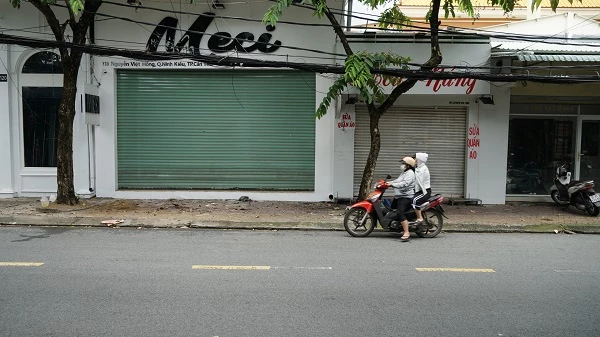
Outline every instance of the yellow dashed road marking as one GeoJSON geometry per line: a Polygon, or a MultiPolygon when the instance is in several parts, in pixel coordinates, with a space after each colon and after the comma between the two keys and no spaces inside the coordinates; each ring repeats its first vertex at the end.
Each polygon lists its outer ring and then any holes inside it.
{"type": "Polygon", "coordinates": [[[0,262],[0,266],[15,266],[34,267],[41,266],[45,263],[33,262],[0,262]]]}
{"type": "Polygon", "coordinates": [[[494,273],[495,271],[496,270],[492,269],[470,268],[414,268],[418,271],[423,272],[477,272],[490,273],[494,273]]]}
{"type": "Polygon", "coordinates": [[[192,268],[193,269],[217,270],[268,270],[272,267],[268,266],[228,266],[206,265],[193,265],[192,268]]]}

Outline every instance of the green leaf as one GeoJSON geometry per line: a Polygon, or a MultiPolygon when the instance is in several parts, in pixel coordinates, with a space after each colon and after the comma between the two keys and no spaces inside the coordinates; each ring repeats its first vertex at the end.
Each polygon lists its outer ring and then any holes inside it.
{"type": "Polygon", "coordinates": [[[368,5],[371,9],[375,9],[387,3],[389,1],[387,0],[360,0],[361,3],[368,5]]]}
{"type": "Polygon", "coordinates": [[[402,27],[411,23],[410,18],[403,13],[397,6],[393,7],[385,10],[381,15],[379,21],[379,27],[384,28],[389,28],[402,29],[402,27]]]}
{"type": "MultiPolygon", "coordinates": [[[[504,11],[506,13],[512,12],[514,8],[516,0],[489,0],[492,6],[500,6],[504,11]]],[[[524,0],[527,1],[531,1],[533,0],[524,0]]],[[[535,0],[533,1],[538,1],[539,0],[535,0]]],[[[538,2],[541,3],[541,0],[538,2]]],[[[573,0],[568,0],[571,1],[573,0]]]]}
{"type": "Polygon", "coordinates": [[[282,15],[284,10],[288,8],[292,5],[292,0],[278,0],[276,4],[273,5],[268,9],[263,18],[263,23],[274,26],[280,19],[282,15]]]}
{"type": "Polygon", "coordinates": [[[319,119],[323,117],[326,113],[331,104],[332,100],[340,96],[348,85],[344,77],[340,77],[334,82],[320,104],[314,116],[319,119]]]}
{"type": "Polygon", "coordinates": [[[69,4],[75,15],[79,14],[84,8],[84,0],[69,0],[69,4]]]}

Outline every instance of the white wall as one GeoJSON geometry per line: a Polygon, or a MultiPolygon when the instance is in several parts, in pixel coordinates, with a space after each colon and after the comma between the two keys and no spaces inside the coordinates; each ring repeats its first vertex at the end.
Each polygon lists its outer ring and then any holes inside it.
{"type": "MultiPolygon", "coordinates": [[[[96,194],[101,197],[134,198],[145,198],[238,199],[242,194],[256,200],[324,201],[334,194],[333,182],[334,168],[334,136],[335,104],[331,106],[327,114],[322,119],[315,121],[315,192],[214,191],[210,190],[204,191],[153,191],[117,190],[116,107],[116,69],[127,68],[187,68],[192,69],[215,68],[207,65],[188,65],[187,60],[181,65],[164,66],[160,61],[138,66],[126,59],[115,57],[94,57],[94,77],[97,81],[100,98],[100,125],[95,129],[96,157],[96,194]]],[[[328,27],[301,27],[282,24],[278,24],[273,34],[272,42],[278,40],[282,42],[282,46],[288,46],[335,52],[334,32],[328,27]]],[[[154,27],[111,20],[96,23],[96,39],[97,43],[143,50],[154,27]],[[107,40],[128,41],[126,43],[107,40]]],[[[213,21],[202,38],[200,45],[202,52],[206,53],[208,41],[211,35],[217,32],[226,32],[234,36],[241,32],[252,32],[256,38],[266,31],[263,23],[218,18],[213,21]]],[[[288,60],[292,62],[332,63],[334,59],[311,59],[315,54],[308,51],[281,48],[273,53],[265,54],[258,51],[248,54],[229,53],[234,56],[273,60],[288,60]]],[[[225,3],[226,9],[216,12],[221,15],[243,17],[260,20],[271,3],[261,3],[254,5],[236,3],[230,4],[225,3]]],[[[111,14],[130,17],[135,20],[157,24],[170,13],[141,10],[136,13],[133,9],[107,6],[102,9],[111,14]]],[[[312,16],[311,11],[292,7],[281,19],[290,21],[324,23],[312,16]]],[[[316,110],[332,82],[328,77],[316,75],[316,110]]],[[[176,43],[196,19],[196,15],[176,15],[182,30],[176,33],[175,39],[176,43]]],[[[205,3],[195,5],[184,5],[182,11],[201,13],[209,10],[205,3]]],[[[171,5],[152,3],[153,7],[161,6],[171,10],[171,5]]],[[[164,37],[158,50],[164,50],[164,37]]]]}
{"type": "Polygon", "coordinates": [[[478,138],[480,142],[479,148],[472,149],[477,152],[477,159],[471,159],[467,153],[467,159],[469,166],[467,192],[465,197],[481,199],[484,204],[505,204],[506,175],[509,119],[510,99],[510,90],[512,85],[499,85],[492,85],[491,90],[494,101],[494,105],[484,104],[480,101],[475,105],[471,112],[468,127],[478,128],[479,134],[467,135],[468,138],[478,138]]]}
{"type": "MultiPolygon", "coordinates": [[[[5,82],[0,82],[0,197],[14,197],[12,162],[12,142],[10,128],[11,123],[10,104],[10,92],[11,80],[10,78],[5,82]]],[[[13,76],[7,68],[10,63],[8,56],[8,50],[9,46],[0,44],[0,74],[13,76]]]]}
{"type": "MultiPolygon", "coordinates": [[[[0,145],[0,194],[26,196],[36,196],[56,193],[57,188],[56,175],[56,168],[24,168],[22,132],[22,103],[20,71],[26,59],[37,51],[29,48],[13,45],[6,48],[0,48],[0,57],[9,69],[10,76],[7,83],[0,83],[0,145]]],[[[6,34],[39,38],[48,38],[47,34],[52,35],[51,31],[42,15],[29,2],[22,2],[21,9],[13,9],[9,2],[1,2],[0,7],[0,27],[7,29],[6,34]]],[[[80,114],[80,97],[78,93],[76,108],[77,113],[74,124],[73,144],[75,192],[85,197],[88,193],[87,146],[85,133],[86,129],[80,114]]],[[[78,87],[81,94],[86,75],[86,66],[84,62],[80,68],[78,87]]],[[[63,22],[69,15],[58,9],[56,11],[59,21],[63,22]]],[[[4,73],[4,64],[0,64],[0,73],[4,73]]],[[[62,86],[60,80],[52,85],[62,86]]]]}
{"type": "MultiPolygon", "coordinates": [[[[506,159],[508,140],[508,122],[510,102],[510,86],[498,86],[492,85],[491,93],[494,99],[494,105],[484,105],[478,99],[479,95],[416,95],[406,94],[401,96],[395,104],[399,105],[422,106],[448,106],[452,101],[468,102],[467,107],[468,115],[466,137],[479,139],[480,147],[470,148],[465,143],[465,197],[470,198],[481,199],[484,204],[505,204],[505,196],[506,159]],[[478,128],[479,134],[469,135],[469,128],[478,128]],[[478,152],[476,158],[468,158],[471,150],[478,152]]],[[[335,129],[335,165],[334,188],[337,198],[344,199],[349,199],[353,197],[354,128],[335,129]]],[[[351,120],[355,120],[354,105],[342,105],[341,114],[348,113],[351,120]]]]}

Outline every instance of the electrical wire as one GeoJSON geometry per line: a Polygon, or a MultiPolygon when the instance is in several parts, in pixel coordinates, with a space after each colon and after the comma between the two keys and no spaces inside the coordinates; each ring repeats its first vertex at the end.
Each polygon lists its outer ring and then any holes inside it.
{"type": "MultiPolygon", "coordinates": [[[[447,35],[463,35],[477,37],[487,37],[536,40],[534,42],[542,41],[551,37],[543,36],[523,34],[508,33],[504,33],[492,31],[487,31],[480,29],[468,29],[469,31],[455,31],[439,30],[438,34],[447,35]],[[468,32],[473,30],[485,33],[483,34],[468,32]]],[[[399,24],[392,22],[380,20],[375,20],[379,23],[384,23],[404,27],[413,28],[410,32],[417,32],[430,33],[431,29],[429,28],[406,24],[399,24]]],[[[301,26],[318,27],[332,27],[331,24],[305,23],[301,22],[280,20],[277,24],[285,24],[301,26]]],[[[239,17],[222,15],[212,16],[217,18],[237,20],[262,23],[262,19],[254,19],[239,17]]],[[[155,11],[170,13],[169,10],[154,7],[140,6],[137,8],[155,11]]],[[[600,36],[596,38],[569,38],[555,37],[555,39],[582,40],[583,41],[600,40],[600,36]]],[[[199,16],[209,16],[209,14],[186,11],[180,11],[176,14],[194,15],[199,16]]],[[[387,28],[375,27],[370,29],[393,32],[403,32],[396,28],[387,28]]],[[[103,2],[107,4],[124,7],[131,7],[130,5],[108,1],[103,2]]],[[[334,9],[329,9],[332,13],[340,15],[348,16],[345,12],[334,9]]],[[[314,10],[314,7],[297,4],[293,4],[293,6],[311,10],[314,10]]],[[[353,14],[351,17],[360,19],[373,20],[353,14]]],[[[581,45],[586,46],[585,44],[571,43],[563,43],[566,45],[581,45]]],[[[350,26],[340,25],[341,29],[354,28],[350,26]]],[[[600,47],[600,45],[588,45],[595,47],[600,47]]],[[[546,42],[550,44],[555,42],[546,42]]],[[[272,2],[275,0],[268,0],[272,2]]]]}
{"type": "MultiPolygon", "coordinates": [[[[132,59],[150,61],[173,60],[192,60],[218,66],[260,68],[284,68],[308,71],[319,73],[344,74],[346,69],[342,66],[337,66],[321,64],[305,64],[294,62],[257,60],[246,58],[211,55],[189,54],[176,54],[161,52],[148,52],[91,45],[82,45],[69,42],[63,42],[43,40],[0,34],[0,43],[9,44],[15,44],[27,47],[38,48],[68,48],[93,55],[104,56],[120,56],[132,59]]],[[[431,80],[478,79],[487,81],[504,82],[530,81],[544,83],[600,83],[600,75],[551,76],[532,74],[492,74],[477,72],[456,72],[452,71],[436,72],[425,71],[418,69],[383,69],[371,68],[372,73],[409,79],[420,80],[431,80]]],[[[445,85],[452,85],[453,81],[447,81],[445,85]]]]}
{"type": "MultiPolygon", "coordinates": [[[[454,65],[440,65],[439,67],[459,69],[497,69],[494,67],[464,66],[454,65]]],[[[145,46],[144,43],[111,39],[101,39],[97,38],[98,41],[102,41],[109,42],[145,46]]],[[[303,50],[307,50],[314,53],[344,57],[348,55],[344,54],[338,54],[315,50],[289,46],[292,49],[303,50]]],[[[593,68],[597,66],[593,65],[577,65],[575,66],[541,66],[538,68],[563,68],[567,69],[572,68],[593,68]]],[[[338,58],[332,57],[325,57],[305,55],[294,55],[293,58],[307,58],[327,60],[335,60],[338,58]]],[[[119,20],[133,21],[131,19],[117,16],[110,16],[109,18],[99,19],[96,21],[119,20]]],[[[7,29],[4,31],[25,31],[29,29],[33,29],[47,27],[48,25],[40,26],[18,29],[7,29]]],[[[535,66],[528,66],[524,67],[512,66],[511,69],[519,70],[520,69],[535,69],[535,66]]],[[[156,25],[152,23],[140,21],[134,22],[140,25],[145,25],[162,26],[160,25],[156,25]]],[[[274,56],[281,56],[290,57],[286,54],[270,53],[274,56]]],[[[53,37],[55,36],[50,33],[37,32],[37,34],[47,35],[53,37]]],[[[415,66],[420,66],[420,64],[412,63],[408,63],[408,65],[415,66]]],[[[245,39],[238,39],[241,41],[250,41],[245,39]]],[[[208,51],[208,49],[200,48],[201,50],[208,51]]],[[[63,5],[57,5],[60,7],[66,7],[63,5]]],[[[209,36],[214,34],[205,34],[209,36]]],[[[105,15],[100,13],[97,15],[105,15]]]]}

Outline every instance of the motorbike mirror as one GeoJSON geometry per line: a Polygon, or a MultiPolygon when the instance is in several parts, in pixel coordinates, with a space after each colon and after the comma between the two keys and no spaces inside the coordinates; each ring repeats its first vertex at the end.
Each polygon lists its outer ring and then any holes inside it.
{"type": "Polygon", "coordinates": [[[392,176],[388,174],[386,177],[386,179],[391,179],[392,177],[392,176]]]}

